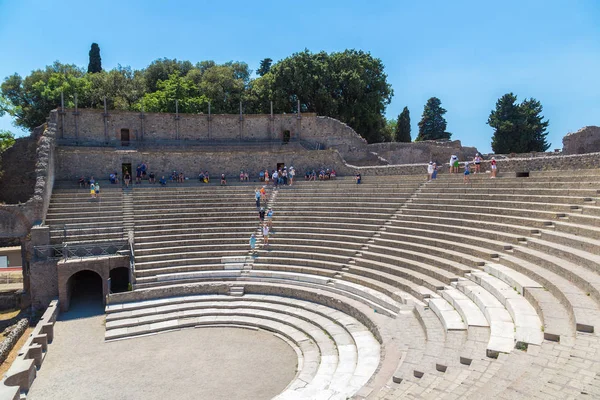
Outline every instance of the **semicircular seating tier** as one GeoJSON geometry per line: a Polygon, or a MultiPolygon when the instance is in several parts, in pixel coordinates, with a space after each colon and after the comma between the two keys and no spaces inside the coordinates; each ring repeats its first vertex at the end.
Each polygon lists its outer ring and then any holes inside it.
{"type": "Polygon", "coordinates": [[[55,189],[47,219],[56,240],[86,241],[119,236],[131,228],[135,236],[135,282],[132,292],[111,295],[107,311],[106,340],[187,327],[230,324],[272,331],[296,349],[299,359],[298,375],[279,398],[478,398],[485,397],[518,398],[600,396],[600,339],[600,204],[600,170],[532,172],[526,179],[503,175],[492,181],[487,174],[471,175],[471,183],[464,185],[462,175],[440,175],[436,181],[426,182],[424,176],[364,176],[362,185],[349,178],[320,182],[299,181],[292,186],[268,189],[268,206],[274,210],[273,227],[268,246],[263,243],[254,196],[255,183],[222,187],[186,184],[163,188],[144,184],[127,191],[113,190],[106,194],[106,220],[97,221],[94,232],[86,232],[86,213],[95,206],[79,207],[77,197],[65,189],[55,189]],[[250,253],[248,242],[252,232],[258,237],[257,251],[250,253]],[[78,215],[66,231],[60,222],[77,211],[78,215]]]}

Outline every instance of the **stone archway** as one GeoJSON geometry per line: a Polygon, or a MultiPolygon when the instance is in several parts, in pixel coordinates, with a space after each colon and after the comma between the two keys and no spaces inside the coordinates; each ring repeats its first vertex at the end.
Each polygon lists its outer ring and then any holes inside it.
{"type": "Polygon", "coordinates": [[[68,308],[74,306],[93,307],[102,306],[104,303],[104,292],[105,292],[103,279],[98,272],[88,269],[83,269],[71,275],[66,282],[66,297],[63,301],[67,302],[66,307],[68,308]]]}

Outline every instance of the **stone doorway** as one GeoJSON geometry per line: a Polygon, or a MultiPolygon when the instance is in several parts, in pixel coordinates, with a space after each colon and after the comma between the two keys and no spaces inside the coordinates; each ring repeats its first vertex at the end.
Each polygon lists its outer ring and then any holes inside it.
{"type": "Polygon", "coordinates": [[[130,133],[129,129],[121,129],[121,146],[129,146],[130,142],[130,133]]]}
{"type": "Polygon", "coordinates": [[[101,276],[96,272],[89,270],[82,270],[72,275],[67,282],[67,289],[68,303],[70,306],[77,305],[84,305],[82,306],[104,304],[103,284],[101,276]]]}
{"type": "Polygon", "coordinates": [[[124,292],[129,290],[129,269],[125,267],[118,267],[110,270],[110,292],[115,293],[124,292]]]}

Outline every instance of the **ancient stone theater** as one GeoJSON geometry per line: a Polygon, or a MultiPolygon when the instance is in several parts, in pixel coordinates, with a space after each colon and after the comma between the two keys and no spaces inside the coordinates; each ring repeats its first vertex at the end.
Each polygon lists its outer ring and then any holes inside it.
{"type": "Polygon", "coordinates": [[[76,391],[82,398],[179,399],[485,399],[591,399],[600,397],[600,158],[597,127],[566,136],[564,152],[483,156],[480,170],[465,183],[462,172],[449,174],[448,161],[453,154],[462,162],[472,160],[478,150],[453,142],[368,144],[345,123],[313,114],[255,115],[165,114],[96,110],[58,109],[51,112],[47,123],[16,143],[3,157],[5,172],[0,181],[0,237],[5,243],[22,248],[24,287],[21,300],[42,316],[4,377],[0,399],[58,399],[76,391]],[[426,172],[430,160],[439,166],[438,178],[429,180],[426,172]],[[497,178],[491,179],[491,163],[497,164],[497,178]]]}

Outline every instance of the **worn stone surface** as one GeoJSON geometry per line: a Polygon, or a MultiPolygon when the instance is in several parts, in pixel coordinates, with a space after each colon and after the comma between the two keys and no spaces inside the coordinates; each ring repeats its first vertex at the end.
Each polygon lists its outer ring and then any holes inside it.
{"type": "Polygon", "coordinates": [[[165,399],[169,398],[186,399],[269,399],[281,392],[294,377],[296,370],[297,357],[295,351],[285,342],[269,333],[236,328],[213,328],[189,329],[134,339],[112,342],[104,342],[104,318],[101,305],[96,304],[92,310],[76,305],[67,313],[61,315],[55,326],[55,339],[37,378],[27,396],[30,400],[75,399],[165,399]]]}
{"type": "Polygon", "coordinates": [[[575,132],[567,134],[563,139],[563,153],[568,155],[577,154],[583,154],[587,153],[600,152],[600,127],[596,126],[587,126],[575,132]]]}
{"type": "Polygon", "coordinates": [[[5,332],[6,337],[0,344],[0,363],[4,362],[4,361],[14,346],[20,338],[29,325],[28,319],[24,318],[11,327],[7,328],[7,333],[5,332]]]}

